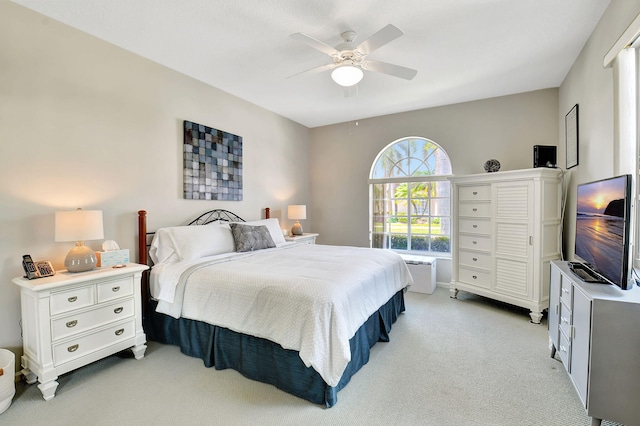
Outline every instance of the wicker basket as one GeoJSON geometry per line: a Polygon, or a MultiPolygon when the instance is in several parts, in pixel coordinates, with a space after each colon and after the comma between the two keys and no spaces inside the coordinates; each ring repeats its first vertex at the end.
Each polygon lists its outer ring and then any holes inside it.
{"type": "Polygon", "coordinates": [[[13,352],[5,349],[0,349],[0,414],[7,410],[9,407],[15,394],[15,356],[13,352]]]}

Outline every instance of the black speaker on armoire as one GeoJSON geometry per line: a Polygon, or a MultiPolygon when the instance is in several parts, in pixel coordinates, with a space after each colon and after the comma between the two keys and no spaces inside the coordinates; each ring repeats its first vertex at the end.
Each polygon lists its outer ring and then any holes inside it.
{"type": "Polygon", "coordinates": [[[555,168],[557,164],[557,147],[555,146],[534,145],[533,150],[533,168],[542,167],[546,167],[555,168]]]}

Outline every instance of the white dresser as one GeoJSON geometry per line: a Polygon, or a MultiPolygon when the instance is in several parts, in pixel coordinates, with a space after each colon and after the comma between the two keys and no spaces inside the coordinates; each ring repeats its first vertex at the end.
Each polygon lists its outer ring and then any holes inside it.
{"type": "Polygon", "coordinates": [[[452,279],[450,287],[451,296],[456,299],[459,289],[529,309],[532,322],[540,323],[543,310],[549,307],[549,261],[560,258],[561,207],[562,190],[561,185],[561,169],[536,168],[532,169],[489,173],[449,178],[452,184],[452,279]]]}
{"type": "Polygon", "coordinates": [[[640,289],[636,286],[626,291],[609,284],[585,283],[571,272],[566,262],[552,261],[550,270],[551,284],[549,316],[549,337],[553,344],[551,358],[557,353],[572,381],[581,401],[592,421],[592,425],[600,425],[603,418],[630,426],[640,425],[640,405],[637,400],[640,390],[640,330],[638,323],[640,316],[640,289]]]}
{"type": "Polygon", "coordinates": [[[128,263],[124,268],[103,268],[79,273],[59,272],[54,276],[32,280],[20,277],[12,280],[21,290],[22,327],[23,341],[22,371],[28,383],[41,382],[38,386],[45,400],[51,400],[55,395],[58,376],[87,364],[128,348],[132,349],[136,359],[141,359],[146,349],[146,338],[142,326],[141,295],[140,285],[142,273],[148,266],[128,263]]]}

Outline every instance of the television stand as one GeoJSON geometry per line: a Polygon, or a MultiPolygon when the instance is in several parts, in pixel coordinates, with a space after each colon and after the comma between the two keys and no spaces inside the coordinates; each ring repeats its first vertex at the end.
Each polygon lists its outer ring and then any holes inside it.
{"type": "Polygon", "coordinates": [[[568,262],[569,269],[584,282],[593,283],[600,283],[605,284],[608,282],[603,279],[594,274],[595,273],[588,268],[583,264],[576,262],[568,262]]]}

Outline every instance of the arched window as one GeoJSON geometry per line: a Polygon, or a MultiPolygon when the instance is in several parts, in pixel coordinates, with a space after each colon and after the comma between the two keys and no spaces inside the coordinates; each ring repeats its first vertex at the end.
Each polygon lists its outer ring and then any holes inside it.
{"type": "Polygon", "coordinates": [[[379,153],[371,168],[369,183],[370,187],[370,234],[371,248],[388,248],[396,250],[435,255],[450,254],[450,213],[451,209],[450,194],[450,183],[447,179],[452,170],[448,155],[438,144],[428,139],[417,137],[408,137],[396,141],[390,144],[379,153]]]}

